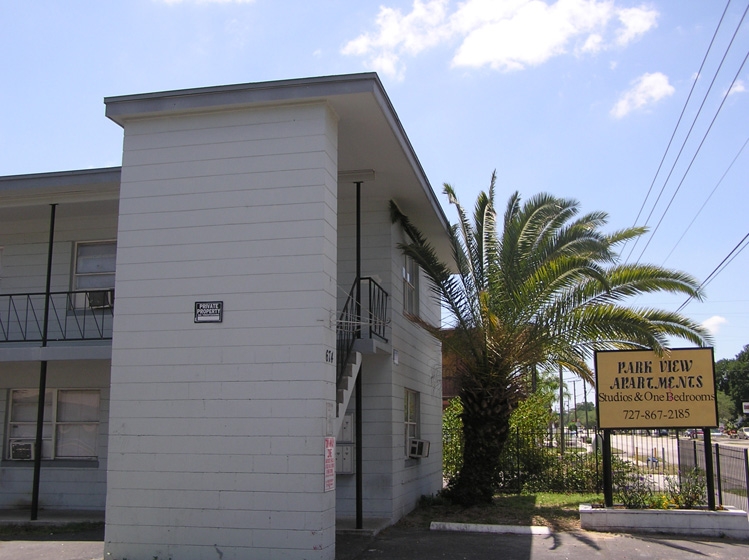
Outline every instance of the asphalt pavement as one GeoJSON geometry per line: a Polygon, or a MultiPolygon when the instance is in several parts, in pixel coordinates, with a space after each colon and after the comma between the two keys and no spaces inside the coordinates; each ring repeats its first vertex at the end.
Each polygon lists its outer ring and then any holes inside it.
{"type": "MultiPolygon", "coordinates": [[[[393,526],[374,536],[363,534],[338,534],[336,546],[336,560],[413,560],[420,559],[469,560],[562,560],[566,559],[583,560],[595,559],[618,560],[630,560],[644,558],[651,560],[681,560],[698,559],[746,560],[749,556],[749,542],[724,539],[688,538],[669,536],[609,534],[584,531],[551,533],[546,535],[448,532],[418,528],[393,526]]],[[[0,541],[0,560],[101,560],[103,556],[103,525],[77,532],[59,532],[53,527],[47,532],[32,535],[6,536],[0,541]]]]}
{"type": "Polygon", "coordinates": [[[397,526],[385,530],[374,537],[338,535],[336,560],[405,560],[428,559],[465,560],[559,560],[566,559],[583,560],[603,558],[607,560],[627,560],[645,558],[652,560],[675,560],[716,558],[726,560],[746,560],[749,556],[749,541],[737,541],[721,539],[683,538],[673,536],[629,535],[590,532],[586,531],[563,532],[539,535],[498,534],[431,531],[427,529],[401,528],[397,526]]]}

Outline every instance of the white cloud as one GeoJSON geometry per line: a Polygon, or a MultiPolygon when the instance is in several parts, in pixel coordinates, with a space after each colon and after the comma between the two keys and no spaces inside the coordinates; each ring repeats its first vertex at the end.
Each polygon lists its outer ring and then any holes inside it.
{"type": "Polygon", "coordinates": [[[643,7],[637,8],[620,9],[618,13],[618,18],[623,26],[617,32],[617,43],[623,46],[638,38],[646,32],[655,27],[658,13],[654,10],[643,7]]]}
{"type": "Polygon", "coordinates": [[[702,322],[702,327],[706,329],[711,335],[715,335],[719,332],[721,325],[725,324],[729,321],[723,317],[715,315],[702,322]]]}
{"type": "Polygon", "coordinates": [[[345,45],[342,50],[342,54],[368,57],[368,63],[372,69],[394,77],[402,77],[405,67],[400,60],[402,54],[415,55],[426,49],[438,45],[445,37],[446,29],[444,25],[446,18],[446,8],[449,0],[415,0],[411,12],[405,15],[399,10],[381,6],[375,22],[379,32],[372,34],[366,32],[345,45]]]}
{"type": "Polygon", "coordinates": [[[375,31],[364,33],[347,43],[342,49],[343,54],[363,57],[371,68],[401,79],[405,72],[405,59],[440,45],[457,45],[451,62],[454,67],[488,67],[503,71],[517,70],[542,64],[551,58],[572,52],[576,54],[594,53],[628,44],[656,25],[657,11],[647,7],[618,8],[613,0],[559,0],[550,3],[544,0],[465,0],[452,9],[451,0],[414,0],[411,11],[405,14],[397,9],[381,6],[375,21],[375,31]]]}
{"type": "Polygon", "coordinates": [[[611,115],[617,118],[622,118],[634,110],[642,108],[658,101],[673,94],[675,90],[670,84],[667,76],[659,72],[654,73],[646,73],[635,80],[629,90],[623,93],[617,102],[611,110],[611,115]]]}
{"type": "Polygon", "coordinates": [[[742,81],[744,80],[736,80],[733,84],[728,92],[728,95],[731,95],[744,92],[746,91],[746,87],[744,82],[742,81]]]}

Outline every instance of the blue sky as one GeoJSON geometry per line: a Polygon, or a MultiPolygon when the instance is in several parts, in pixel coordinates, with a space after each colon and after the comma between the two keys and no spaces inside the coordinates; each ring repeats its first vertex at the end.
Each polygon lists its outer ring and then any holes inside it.
{"type": "MultiPolygon", "coordinates": [[[[749,233],[748,207],[749,147],[742,149],[749,136],[749,68],[741,66],[749,50],[749,21],[741,22],[749,0],[703,0],[377,0],[305,0],[198,0],[58,1],[1,2],[0,71],[0,175],[6,175],[120,165],[123,131],[104,116],[103,97],[184,88],[377,70],[439,199],[444,181],[453,185],[465,206],[471,207],[479,190],[487,188],[492,171],[497,169],[500,208],[515,189],[525,198],[542,191],[579,200],[584,211],[608,211],[611,229],[646,224],[655,232],[623,250],[624,257],[683,270],[704,281],[749,233]]],[[[734,357],[749,340],[749,251],[739,252],[706,286],[706,301],[689,303],[682,312],[713,330],[716,359],[734,357]]],[[[662,297],[635,302],[675,310],[683,303],[683,297],[662,297]]]]}

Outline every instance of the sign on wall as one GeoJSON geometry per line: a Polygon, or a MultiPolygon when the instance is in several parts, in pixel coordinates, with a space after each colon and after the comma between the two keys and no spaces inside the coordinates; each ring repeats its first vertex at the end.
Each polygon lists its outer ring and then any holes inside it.
{"type": "Polygon", "coordinates": [[[651,350],[602,351],[595,354],[596,394],[599,427],[611,429],[718,427],[713,354],[713,348],[668,349],[661,357],[651,350]]]}
{"type": "Polygon", "coordinates": [[[223,301],[211,301],[209,302],[195,302],[195,308],[194,323],[218,323],[222,322],[223,316],[223,301]]]}
{"type": "Polygon", "coordinates": [[[324,491],[327,492],[335,490],[336,476],[335,445],[335,437],[324,437],[324,491]]]}

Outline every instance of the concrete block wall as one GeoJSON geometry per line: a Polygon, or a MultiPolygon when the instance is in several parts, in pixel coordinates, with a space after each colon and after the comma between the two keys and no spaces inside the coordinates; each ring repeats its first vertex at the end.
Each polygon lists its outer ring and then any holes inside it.
{"type": "Polygon", "coordinates": [[[117,308],[113,345],[110,462],[107,497],[106,554],[113,558],[279,558],[334,558],[335,492],[324,492],[324,438],[327,434],[329,404],[335,401],[335,367],[325,361],[326,350],[335,350],[337,179],[337,123],[324,102],[253,110],[230,110],[138,120],[125,124],[117,267],[117,308]],[[224,301],[223,323],[194,324],[193,312],[195,301],[224,301]]]}

